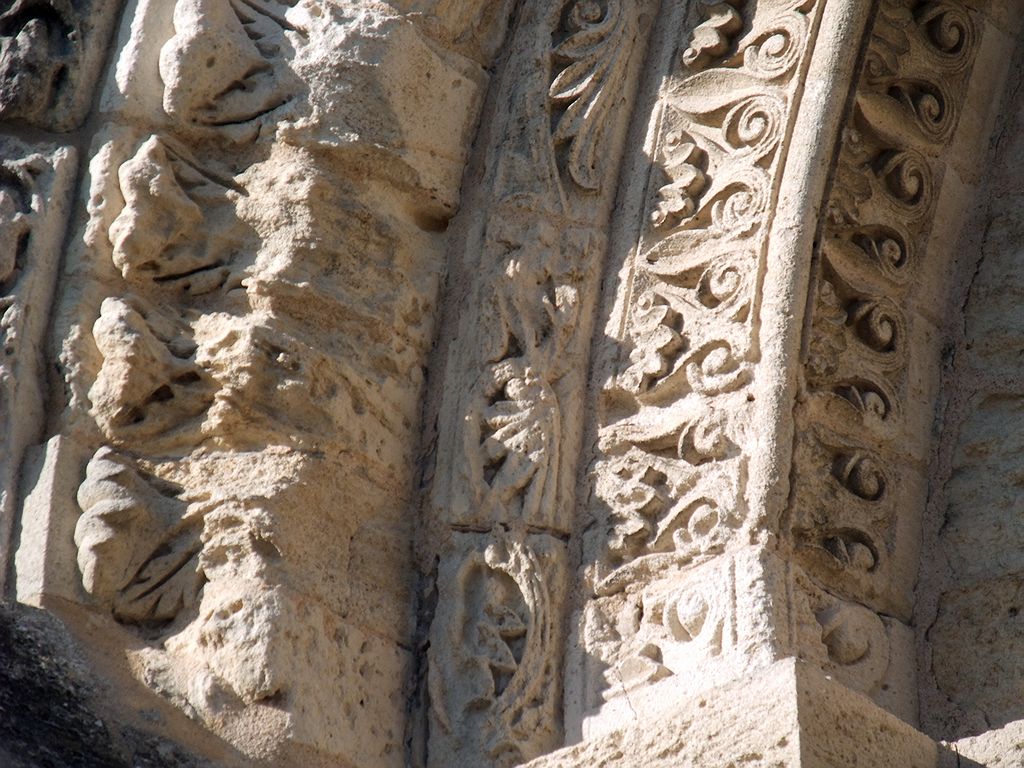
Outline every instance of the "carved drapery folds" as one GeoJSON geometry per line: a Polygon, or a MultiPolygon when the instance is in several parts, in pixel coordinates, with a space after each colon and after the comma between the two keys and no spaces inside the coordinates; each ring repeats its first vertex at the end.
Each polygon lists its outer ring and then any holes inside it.
{"type": "MultiPolygon", "coordinates": [[[[922,2],[909,4],[883,3],[872,30],[856,89],[851,116],[843,131],[832,190],[825,207],[802,374],[806,393],[796,410],[793,501],[785,518],[785,531],[796,559],[822,589],[851,605],[866,606],[883,618],[893,642],[907,643],[917,565],[925,489],[922,470],[928,458],[931,373],[915,372],[911,356],[924,357],[935,334],[933,322],[913,309],[914,296],[939,291],[946,265],[929,260],[926,252],[943,172],[942,156],[957,124],[977,46],[977,34],[970,14],[960,2],[922,2]]],[[[914,699],[913,690],[881,691],[882,675],[851,676],[848,685],[880,698],[914,699]]],[[[877,643],[870,654],[881,655],[877,643]]]]}
{"type": "MultiPolygon", "coordinates": [[[[754,367],[759,357],[756,322],[766,240],[786,152],[786,143],[820,10],[815,2],[705,3],[703,21],[681,41],[659,97],[647,200],[636,248],[608,327],[613,340],[603,351],[609,373],[599,397],[598,451],[591,468],[596,499],[587,513],[593,524],[583,546],[590,599],[580,617],[585,670],[579,705],[583,717],[610,701],[614,710],[635,687],[677,675],[690,680],[707,632],[719,638],[722,610],[703,596],[672,586],[686,580],[685,571],[738,543],[747,520],[745,483],[754,436],[749,434],[754,367]]],[[[712,656],[723,651],[720,638],[712,656]]]]}
{"type": "Polygon", "coordinates": [[[493,130],[493,144],[485,150],[490,171],[474,194],[480,197],[465,246],[471,271],[467,301],[449,357],[440,412],[437,464],[427,512],[447,530],[427,547],[436,558],[437,602],[429,633],[428,679],[429,715],[428,761],[432,765],[514,765],[561,744],[561,669],[565,597],[569,579],[567,540],[573,529],[573,498],[590,339],[605,246],[604,234],[643,36],[641,2],[573,0],[559,3],[527,2],[513,37],[511,58],[496,88],[513,109],[493,130]]]}

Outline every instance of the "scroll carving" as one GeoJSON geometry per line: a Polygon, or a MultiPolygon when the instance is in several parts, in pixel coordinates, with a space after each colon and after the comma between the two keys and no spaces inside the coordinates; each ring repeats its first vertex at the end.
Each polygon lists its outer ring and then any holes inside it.
{"type": "MultiPolygon", "coordinates": [[[[681,42],[659,97],[648,192],[638,237],[608,328],[616,334],[616,349],[607,348],[601,369],[611,372],[598,399],[597,451],[589,469],[593,492],[584,551],[588,598],[581,613],[585,697],[580,712],[585,727],[602,728],[621,715],[634,687],[662,685],[696,691],[733,663],[739,641],[730,596],[737,591],[729,554],[751,524],[746,495],[748,464],[757,438],[749,429],[755,367],[760,357],[756,321],[768,234],[787,154],[787,139],[796,111],[822,4],[787,0],[755,4],[738,1],[703,3],[703,21],[681,42]],[[707,574],[708,590],[698,588],[697,572],[707,574]]],[[[880,333],[880,315],[865,307],[854,322],[880,333]]]]}
{"type": "Polygon", "coordinates": [[[886,684],[881,652],[891,647],[893,656],[906,655],[925,491],[916,478],[928,455],[928,437],[916,422],[925,386],[913,369],[912,356],[922,356],[932,330],[917,308],[918,297],[939,289],[935,278],[945,267],[931,262],[927,254],[948,143],[957,126],[976,49],[974,21],[960,2],[883,3],[874,23],[853,98],[853,112],[842,133],[834,181],[824,211],[802,371],[805,394],[795,408],[794,484],[783,533],[806,576],[806,585],[829,657],[818,661],[848,686],[866,692],[888,708],[916,693],[886,684]]]}
{"type": "Polygon", "coordinates": [[[881,612],[908,620],[912,583],[895,575],[894,561],[916,557],[913,544],[897,539],[897,518],[924,503],[904,478],[916,452],[906,419],[912,397],[908,362],[920,331],[907,315],[908,299],[921,284],[941,165],[936,156],[956,125],[962,105],[976,37],[970,17],[958,3],[944,3],[884,4],[871,36],[855,96],[855,110],[840,147],[837,179],[828,202],[804,373],[809,394],[807,405],[797,410],[797,501],[791,522],[798,552],[815,577],[836,594],[864,603],[881,612]]]}
{"type": "Polygon", "coordinates": [[[439,602],[430,628],[429,683],[431,722],[427,760],[430,765],[511,765],[536,757],[561,742],[561,616],[556,614],[568,587],[568,541],[573,529],[573,494],[582,427],[582,397],[605,243],[604,226],[614,194],[612,185],[620,154],[611,137],[621,136],[644,31],[639,27],[643,3],[571,0],[555,8],[532,2],[512,43],[509,78],[500,97],[513,105],[507,124],[496,126],[487,162],[496,170],[485,178],[486,215],[467,247],[481,256],[469,279],[471,298],[460,324],[460,343],[449,359],[440,416],[440,445],[429,508],[457,542],[474,542],[469,550],[437,542],[439,602]],[[540,52],[551,68],[538,73],[535,63],[540,52]],[[471,680],[465,693],[451,679],[471,680]]]}
{"type": "MultiPolygon", "coordinates": [[[[600,439],[601,457],[595,465],[598,494],[609,508],[607,532],[613,550],[598,584],[631,559],[676,551],[681,563],[718,550],[743,521],[744,432],[742,415],[756,355],[751,320],[753,302],[760,280],[760,257],[776,177],[783,158],[781,143],[791,112],[791,93],[807,41],[810,4],[783,3],[748,17],[749,30],[727,57],[724,46],[707,42],[711,27],[698,26],[685,56],[694,72],[683,72],[671,79],[662,99],[662,137],[656,150],[655,197],[649,202],[648,225],[639,245],[624,320],[630,359],[622,362],[606,396],[608,412],[600,439]],[[714,48],[721,61],[713,67],[695,65],[714,48]],[[627,477],[629,492],[618,491],[627,477]],[[673,503],[653,502],[662,495],[673,503]]],[[[711,9],[732,20],[739,5],[711,9]]],[[[737,20],[727,27],[737,30],[743,25],[737,20]]]]}

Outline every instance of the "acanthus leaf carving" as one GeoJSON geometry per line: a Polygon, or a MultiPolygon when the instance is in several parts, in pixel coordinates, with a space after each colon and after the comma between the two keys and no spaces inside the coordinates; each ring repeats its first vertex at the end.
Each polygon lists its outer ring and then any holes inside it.
{"type": "Polygon", "coordinates": [[[119,185],[125,201],[124,207],[110,225],[108,234],[112,247],[112,259],[126,280],[138,286],[181,290],[196,296],[224,287],[232,273],[231,259],[237,243],[236,232],[214,223],[213,211],[229,202],[228,187],[235,187],[231,182],[218,180],[179,150],[172,149],[166,140],[154,135],[141,144],[134,157],[123,163],[118,170],[119,185]]]}
{"type": "Polygon", "coordinates": [[[85,479],[78,491],[78,502],[83,512],[74,530],[79,562],[86,590],[110,609],[116,619],[129,624],[158,624],[174,620],[180,612],[193,607],[205,580],[199,562],[201,517],[190,511],[180,497],[181,489],[152,477],[145,477],[129,458],[108,448],[101,448],[89,462],[85,479]]]}
{"type": "Polygon", "coordinates": [[[177,0],[174,11],[175,34],[160,51],[160,74],[164,84],[163,106],[167,114],[177,119],[184,128],[195,127],[218,130],[220,134],[237,140],[250,139],[258,135],[261,121],[291,102],[298,86],[289,72],[276,65],[286,32],[303,32],[288,22],[285,13],[296,0],[177,0]]]}
{"type": "Polygon", "coordinates": [[[187,327],[136,300],[108,298],[103,301],[100,316],[93,326],[93,335],[104,362],[89,392],[93,413],[107,437],[116,445],[143,439],[151,441],[150,448],[156,448],[158,438],[170,446],[198,428],[193,421],[207,410],[214,400],[212,380],[194,361],[196,346],[187,327]]]}
{"type": "Polygon", "coordinates": [[[556,148],[563,147],[565,172],[582,190],[599,191],[604,174],[603,159],[600,152],[601,138],[606,128],[608,115],[620,96],[630,58],[631,44],[637,33],[636,3],[625,0],[571,0],[563,12],[562,28],[567,36],[555,45],[552,57],[557,72],[547,92],[554,112],[552,136],[556,148]]]}

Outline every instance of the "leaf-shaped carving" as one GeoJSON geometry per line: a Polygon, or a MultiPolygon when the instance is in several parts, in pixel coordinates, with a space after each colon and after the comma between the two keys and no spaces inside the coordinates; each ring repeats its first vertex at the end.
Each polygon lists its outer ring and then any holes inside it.
{"type": "Polygon", "coordinates": [[[569,37],[556,45],[553,54],[554,67],[557,72],[549,88],[549,96],[552,106],[553,140],[556,147],[561,149],[561,165],[570,178],[584,190],[596,191],[600,188],[604,171],[601,141],[610,111],[620,97],[636,29],[637,4],[628,0],[574,0],[565,9],[563,26],[569,37]]]}
{"type": "Polygon", "coordinates": [[[71,2],[64,0],[50,0],[46,3],[35,0],[8,0],[0,14],[0,115],[6,118],[19,117],[29,120],[38,120],[46,110],[54,106],[69,69],[73,67],[78,57],[80,43],[76,12],[71,2]]]}
{"type": "Polygon", "coordinates": [[[93,415],[108,438],[116,443],[141,439],[152,440],[165,437],[170,444],[182,433],[197,426],[192,421],[205,412],[213,401],[214,386],[208,374],[193,362],[197,347],[179,321],[169,319],[138,301],[109,298],[102,303],[100,316],[93,327],[93,335],[104,362],[89,392],[93,415]]]}
{"type": "Polygon", "coordinates": [[[509,359],[490,367],[486,406],[481,414],[479,444],[469,447],[471,460],[480,464],[480,504],[485,513],[503,520],[511,517],[536,525],[550,524],[556,512],[553,508],[555,474],[558,467],[558,453],[561,437],[561,415],[556,396],[550,385],[533,370],[523,365],[519,359],[509,359]]]}
{"type": "Polygon", "coordinates": [[[151,553],[130,582],[113,598],[113,614],[121,622],[136,624],[160,623],[173,620],[180,612],[193,606],[205,579],[198,560],[201,547],[198,529],[194,527],[185,530],[163,543],[151,553]]]}
{"type": "Polygon", "coordinates": [[[742,29],[743,19],[737,9],[742,8],[746,0],[702,0],[701,13],[706,19],[694,29],[689,45],[682,54],[683,64],[692,69],[698,69],[706,65],[709,61],[726,53],[734,38],[742,29]]]}
{"type": "Polygon", "coordinates": [[[638,300],[632,321],[631,332],[635,346],[629,357],[632,363],[618,378],[617,385],[637,395],[646,392],[661,379],[673,371],[679,355],[685,346],[681,333],[683,329],[682,315],[672,309],[665,297],[652,291],[646,293],[638,300]]]}
{"type": "Polygon", "coordinates": [[[174,619],[180,611],[193,605],[205,580],[197,558],[200,547],[199,521],[188,516],[186,504],[180,499],[180,489],[140,472],[130,458],[104,447],[97,452],[87,466],[86,477],[78,492],[78,501],[83,513],[76,524],[75,541],[85,589],[110,608],[114,616],[125,623],[141,624],[166,622],[174,619]]]}
{"type": "Polygon", "coordinates": [[[547,718],[555,717],[560,696],[551,686],[562,650],[557,643],[560,621],[553,595],[562,592],[561,580],[565,578],[565,558],[559,544],[545,537],[529,537],[497,529],[474,546],[440,584],[447,600],[438,613],[450,643],[432,650],[428,681],[434,723],[448,734],[459,731],[466,742],[475,742],[475,749],[487,757],[487,765],[512,768],[550,748],[550,730],[542,726],[547,718]],[[451,679],[460,679],[460,686],[451,686],[451,679]]]}
{"type": "Polygon", "coordinates": [[[161,286],[186,290],[193,295],[209,292],[224,284],[230,272],[228,264],[233,243],[228,231],[214,230],[211,206],[226,200],[226,189],[178,151],[174,150],[160,137],[150,136],[139,148],[134,157],[123,163],[118,170],[119,185],[125,201],[124,207],[109,227],[108,234],[113,247],[112,260],[127,280],[144,287],[161,286]]]}
{"type": "Polygon", "coordinates": [[[667,138],[667,151],[671,164],[668,170],[673,180],[659,189],[654,209],[650,215],[651,221],[656,228],[670,227],[694,214],[697,208],[697,197],[706,186],[706,177],[697,164],[702,154],[694,143],[684,140],[681,134],[676,133],[667,138]]]}
{"type": "Polygon", "coordinates": [[[291,100],[293,87],[287,71],[273,65],[277,48],[271,37],[280,38],[282,29],[292,29],[282,14],[273,12],[270,4],[259,0],[177,0],[173,17],[176,34],[163,47],[160,54],[160,73],[165,86],[163,101],[165,111],[185,125],[224,128],[224,133],[236,139],[250,138],[255,135],[254,123],[291,100]],[[277,28],[269,35],[268,23],[277,28]]]}

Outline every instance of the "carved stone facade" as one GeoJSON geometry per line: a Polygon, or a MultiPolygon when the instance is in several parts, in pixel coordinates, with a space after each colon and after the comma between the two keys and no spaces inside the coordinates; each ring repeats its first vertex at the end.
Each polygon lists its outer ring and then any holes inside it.
{"type": "MultiPolygon", "coordinates": [[[[0,8],[0,202],[3,359],[0,363],[0,583],[6,596],[56,616],[49,630],[113,697],[93,702],[101,722],[121,723],[121,752],[158,740],[197,765],[468,768],[523,765],[1016,766],[1024,719],[1016,694],[1024,675],[1016,425],[1020,417],[1018,272],[1024,47],[1020,8],[1006,0],[15,0],[0,8]]],[[[0,746],[0,762],[35,763],[0,746]]]]}

